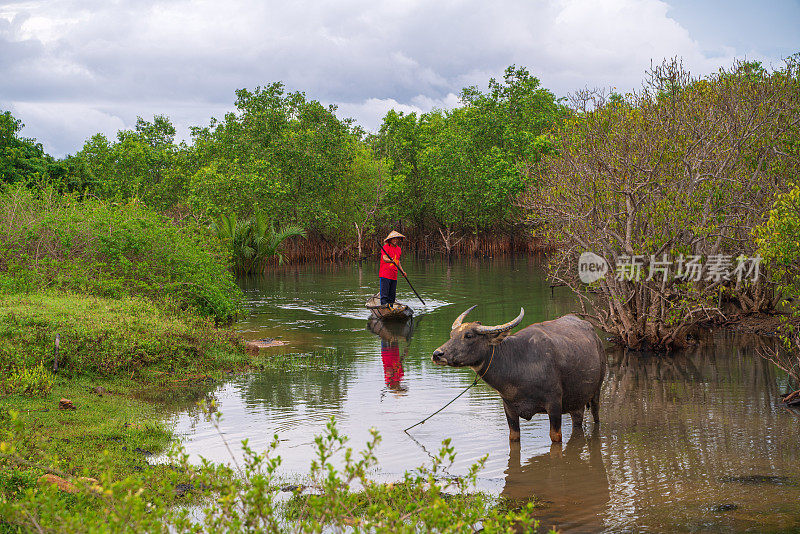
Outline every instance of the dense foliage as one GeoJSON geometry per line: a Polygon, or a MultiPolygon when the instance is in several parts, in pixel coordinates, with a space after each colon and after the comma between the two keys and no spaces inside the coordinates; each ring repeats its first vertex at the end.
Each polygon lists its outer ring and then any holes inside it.
{"type": "Polygon", "coordinates": [[[358,136],[348,121],[339,120],[330,108],[326,108],[316,101],[306,99],[302,93],[286,93],[280,83],[252,91],[237,90],[236,113],[228,113],[221,122],[212,121],[211,127],[194,129],[192,152],[197,169],[190,178],[187,191],[190,204],[196,209],[208,214],[226,213],[248,216],[258,209],[280,223],[291,223],[325,232],[335,228],[346,215],[337,209],[342,203],[333,201],[337,196],[349,194],[348,181],[353,178],[352,168],[355,158],[358,136]]]}
{"type": "Polygon", "coordinates": [[[232,319],[239,309],[241,296],[217,241],[211,238],[206,229],[188,221],[176,224],[134,200],[119,205],[91,199],[79,200],[69,195],[58,195],[53,190],[36,192],[21,186],[15,186],[0,194],[0,289],[28,292],[48,288],[57,288],[109,297],[142,296],[193,310],[222,322],[232,319]]]}
{"type": "Polygon", "coordinates": [[[124,201],[135,198],[156,209],[167,209],[182,200],[182,172],[180,168],[180,147],[174,144],[175,128],[165,116],[156,116],[152,123],[138,118],[135,128],[118,132],[116,142],[110,142],[103,134],[95,134],[73,158],[67,158],[81,163],[80,182],[91,185],[86,189],[99,198],[120,201],[124,201]]]}
{"type": "MultiPolygon", "coordinates": [[[[774,281],[778,284],[781,291],[790,296],[800,295],[800,185],[790,182],[788,191],[778,196],[770,211],[764,224],[757,228],[757,241],[760,253],[769,267],[774,281]]],[[[797,157],[800,157],[800,138],[797,139],[794,149],[797,157]]]]}
{"type": "MultiPolygon", "coordinates": [[[[510,66],[501,80],[490,79],[486,92],[470,86],[460,93],[460,107],[421,114],[389,111],[376,135],[367,135],[350,120],[338,119],[333,108],[276,84],[236,91],[235,110],[205,127],[193,128],[190,143],[175,143],[175,127],[162,115],[119,133],[113,142],[98,133],[75,155],[55,162],[33,141],[18,137],[21,124],[6,112],[0,122],[0,167],[4,184],[19,183],[48,192],[75,192],[70,205],[94,196],[114,205],[86,200],[84,212],[113,226],[127,252],[103,248],[90,266],[68,263],[58,269],[44,257],[78,237],[82,216],[70,215],[72,222],[39,224],[47,244],[7,229],[23,259],[0,255],[0,270],[14,270],[16,287],[51,279],[110,295],[131,287],[133,293],[177,295],[178,301],[224,320],[236,306],[223,295],[233,286],[229,278],[215,277],[221,252],[238,273],[259,272],[271,256],[281,256],[280,243],[292,243],[294,257],[338,258],[369,253],[374,237],[395,226],[421,243],[442,242],[437,248],[449,254],[462,242],[476,243],[479,235],[503,232],[556,247],[552,274],[586,296],[584,309],[601,327],[632,347],[681,345],[692,327],[702,321],[722,321],[748,313],[774,310],[787,290],[775,291],[780,273],[754,281],[730,272],[762,250],[783,246],[765,233],[759,246],[753,234],[777,196],[797,174],[800,109],[796,56],[781,69],[769,72],[756,63],[740,63],[703,78],[692,77],[674,60],[653,69],[640,92],[624,95],[582,90],[567,103],[552,94],[526,68],[510,66]],[[666,258],[672,261],[722,261],[726,276],[647,278],[651,268],[666,258]],[[576,262],[582,252],[597,252],[612,269],[611,275],[589,287],[578,283],[576,262]],[[633,258],[644,280],[626,280],[613,275],[617,264],[633,258]],[[178,276],[169,277],[144,251],[151,245],[178,276]],[[169,255],[163,245],[181,240],[196,244],[169,255]],[[157,213],[168,214],[181,224],[160,224],[157,213]],[[210,257],[195,263],[198,250],[210,257]],[[309,243],[296,241],[302,230],[309,243]]],[[[773,260],[764,269],[781,269],[773,260]]]]}
{"type": "MultiPolygon", "coordinates": [[[[780,195],[775,202],[765,223],[757,228],[757,239],[759,250],[769,268],[772,279],[781,293],[791,299],[788,305],[794,318],[800,317],[800,185],[792,182],[788,191],[780,195]]],[[[780,332],[787,350],[775,350],[768,355],[777,365],[789,373],[794,379],[796,384],[800,386],[800,330],[797,320],[791,321],[787,320],[780,332]]],[[[800,138],[789,148],[800,158],[800,138]]]]}
{"type": "Polygon", "coordinates": [[[222,215],[247,219],[259,212],[278,226],[297,225],[335,247],[337,255],[361,249],[364,239],[400,221],[407,233],[442,235],[449,252],[456,234],[505,231],[514,227],[522,218],[516,199],[532,177],[531,167],[553,148],[547,132],[566,116],[566,108],[525,69],[509,66],[502,81],[491,79],[486,93],[472,87],[462,90],[460,107],[448,111],[436,110],[422,115],[388,112],[377,135],[368,136],[350,120],[337,118],[334,107],[327,107],[299,92],[287,92],[281,83],[236,91],[235,110],[205,127],[192,127],[191,143],[175,143],[175,128],[166,116],[155,116],[151,122],[140,118],[133,129],[120,131],[113,140],[99,133],[88,140],[77,154],[58,161],[43,153],[41,145],[16,137],[21,125],[7,112],[0,123],[0,136],[9,147],[0,157],[3,181],[49,186],[120,203],[134,199],[157,211],[187,215],[206,224],[222,215]]]}
{"type": "Polygon", "coordinates": [[[43,181],[47,181],[60,190],[70,191],[83,188],[77,171],[78,163],[69,159],[58,161],[44,152],[42,145],[34,140],[19,137],[19,133],[23,127],[22,122],[12,116],[9,111],[0,113],[0,188],[8,184],[29,184],[43,181]]]}
{"type": "Polygon", "coordinates": [[[797,64],[791,60],[784,69],[769,73],[756,64],[744,63],[704,78],[693,78],[674,60],[654,69],[642,92],[605,100],[598,93],[584,93],[574,106],[576,112],[557,132],[560,150],[540,166],[540,183],[529,189],[528,206],[560,249],[553,259],[553,274],[584,296],[592,316],[603,329],[619,336],[628,347],[681,345],[689,328],[701,321],[722,320],[740,314],[773,309],[780,297],[761,275],[752,281],[751,266],[742,260],[758,253],[752,230],[761,222],[777,193],[785,190],[787,177],[798,175],[797,143],[800,138],[800,88],[797,64]],[[593,252],[605,260],[612,272],[591,286],[579,283],[577,259],[584,252],[593,252]],[[717,270],[678,271],[690,258],[717,270]],[[674,262],[669,272],[656,270],[664,260],[674,262]]]}
{"type": "Polygon", "coordinates": [[[525,69],[512,67],[507,68],[503,82],[491,79],[488,92],[484,93],[473,87],[464,89],[461,94],[462,106],[450,111],[436,110],[418,117],[415,113],[407,114],[390,111],[385,118],[379,134],[371,140],[377,152],[387,158],[391,170],[386,193],[386,212],[390,217],[412,221],[416,228],[432,227],[443,229],[442,236],[449,251],[453,230],[482,231],[513,226],[522,218],[516,200],[529,180],[531,167],[553,148],[547,132],[567,115],[566,108],[525,69]]]}

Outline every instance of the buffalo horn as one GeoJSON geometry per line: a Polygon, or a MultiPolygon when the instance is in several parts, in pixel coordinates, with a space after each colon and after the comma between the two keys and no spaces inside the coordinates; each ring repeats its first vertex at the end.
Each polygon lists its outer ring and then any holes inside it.
{"type": "Polygon", "coordinates": [[[495,326],[484,326],[480,325],[475,328],[476,333],[481,334],[500,333],[511,329],[518,325],[522,320],[524,316],[524,309],[521,307],[519,316],[507,323],[495,326]]]}
{"type": "Polygon", "coordinates": [[[460,315],[457,318],[452,325],[451,330],[454,330],[460,327],[464,318],[466,317],[468,313],[474,309],[477,305],[473,305],[473,306],[469,308],[460,315]]]}

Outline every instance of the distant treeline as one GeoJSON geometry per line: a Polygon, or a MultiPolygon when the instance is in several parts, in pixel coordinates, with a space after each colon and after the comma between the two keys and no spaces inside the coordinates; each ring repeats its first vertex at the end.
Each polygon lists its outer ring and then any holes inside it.
{"type": "Polygon", "coordinates": [[[97,133],[76,154],[57,160],[47,155],[35,140],[18,138],[21,123],[6,112],[0,123],[0,142],[3,148],[0,179],[6,183],[52,184],[57,190],[117,202],[134,199],[159,212],[211,221],[222,215],[235,215],[241,220],[263,214],[277,226],[298,225],[320,239],[333,254],[354,256],[362,250],[360,245],[394,225],[413,235],[421,246],[449,249],[462,237],[473,239],[481,233],[520,233],[524,217],[516,201],[532,178],[531,168],[554,148],[548,132],[569,114],[569,110],[526,69],[511,66],[501,81],[491,79],[486,93],[473,86],[461,91],[461,106],[453,110],[435,110],[421,115],[388,112],[377,134],[368,134],[351,120],[337,118],[334,107],[327,107],[299,92],[287,92],[281,83],[236,92],[235,110],[205,127],[193,127],[189,143],[175,141],[175,128],[166,116],[157,116],[150,121],[139,118],[133,129],[120,131],[114,140],[97,133]]]}
{"type": "MultiPolygon", "coordinates": [[[[640,90],[626,94],[588,90],[560,100],[524,68],[508,67],[502,80],[490,80],[486,92],[473,87],[462,90],[460,107],[421,114],[387,113],[378,132],[372,135],[300,92],[287,93],[281,83],[237,92],[236,110],[204,127],[193,128],[190,143],[175,143],[175,128],[166,117],[138,121],[134,129],[119,132],[113,141],[97,134],[78,153],[59,160],[49,157],[35,141],[18,137],[22,124],[8,113],[0,115],[0,179],[5,187],[61,193],[79,203],[86,199],[150,211],[190,227],[209,240],[200,250],[221,246],[236,272],[258,272],[274,257],[292,260],[357,257],[375,253],[375,242],[392,226],[408,235],[411,250],[487,254],[528,251],[534,246],[550,249],[550,274],[580,294],[586,315],[629,347],[683,345],[699,323],[728,321],[747,314],[776,311],[787,297],[800,297],[800,205],[800,62],[796,54],[771,71],[754,62],[740,62],[705,77],[691,76],[676,59],[650,69],[640,90]],[[579,258],[585,251],[598,255],[611,269],[606,278],[587,284],[578,278],[579,258]],[[682,267],[690,260],[699,269],[689,277],[682,267]],[[760,272],[741,271],[758,264],[760,272]]],[[[63,243],[26,232],[14,238],[35,258],[43,253],[38,242],[63,243]]],[[[202,303],[224,317],[229,306],[203,294],[202,303]]],[[[23,273],[28,263],[13,261],[23,273]]],[[[134,249],[125,261],[139,257],[134,249]]]]}

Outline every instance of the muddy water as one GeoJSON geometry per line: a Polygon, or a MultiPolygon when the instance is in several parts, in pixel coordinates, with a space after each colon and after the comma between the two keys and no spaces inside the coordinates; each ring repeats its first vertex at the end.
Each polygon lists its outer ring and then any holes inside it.
{"type": "MultiPolygon", "coordinates": [[[[239,325],[249,339],[280,336],[288,345],[267,350],[276,358],[299,352],[334,348],[338,356],[316,370],[267,371],[236,378],[211,390],[224,415],[221,431],[233,445],[245,438],[260,449],[277,433],[281,439],[282,474],[290,478],[305,473],[313,456],[312,441],[332,416],[355,448],[363,445],[372,426],[380,431],[378,479],[391,480],[428,460],[444,438],[451,438],[459,456],[450,473],[461,474],[474,461],[489,454],[478,488],[513,498],[538,498],[543,526],[556,525],[565,532],[762,531],[800,531],[800,419],[775,404],[776,393],[786,387],[786,378],[754,353],[760,340],[711,331],[705,346],[668,358],[637,355],[608,348],[609,370],[602,397],[601,426],[574,433],[566,422],[564,446],[551,446],[546,415],[522,424],[521,446],[510,446],[502,405],[496,393],[484,384],[475,386],[438,416],[406,434],[402,430],[441,407],[473,381],[472,370],[434,367],[429,354],[446,339],[453,319],[468,306],[478,304],[473,317],[488,325],[507,321],[525,307],[524,325],[557,317],[573,309],[576,301],[563,287],[551,290],[535,260],[512,260],[415,263],[407,270],[427,304],[423,307],[401,280],[397,298],[410,304],[419,312],[412,331],[369,330],[363,303],[374,291],[374,266],[290,267],[263,279],[241,281],[248,299],[249,316],[239,325]]],[[[230,457],[217,432],[190,410],[176,416],[177,431],[191,454],[225,462],[230,457]]]]}

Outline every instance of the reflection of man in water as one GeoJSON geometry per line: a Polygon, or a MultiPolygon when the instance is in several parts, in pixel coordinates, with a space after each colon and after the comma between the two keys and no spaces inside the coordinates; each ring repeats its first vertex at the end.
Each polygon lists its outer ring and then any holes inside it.
{"type": "Polygon", "coordinates": [[[403,372],[402,361],[399,349],[399,344],[397,340],[388,340],[381,338],[381,354],[384,368],[385,382],[390,389],[397,390],[402,390],[400,383],[403,377],[403,372]]]}

